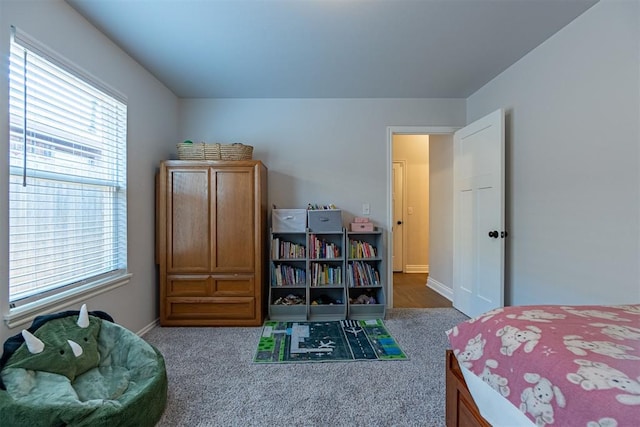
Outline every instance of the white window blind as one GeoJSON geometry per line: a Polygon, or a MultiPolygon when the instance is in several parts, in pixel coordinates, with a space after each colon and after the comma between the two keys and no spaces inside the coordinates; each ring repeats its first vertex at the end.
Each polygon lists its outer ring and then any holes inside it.
{"type": "Polygon", "coordinates": [[[126,138],[127,108],[124,98],[50,50],[14,29],[10,50],[10,103],[9,107],[10,129],[9,154],[10,166],[9,201],[9,285],[10,303],[15,306],[83,285],[126,273],[127,266],[126,193],[126,138]]]}

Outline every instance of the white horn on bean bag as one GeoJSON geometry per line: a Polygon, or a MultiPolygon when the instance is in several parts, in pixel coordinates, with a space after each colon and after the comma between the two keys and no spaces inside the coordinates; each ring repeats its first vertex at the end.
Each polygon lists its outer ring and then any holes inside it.
{"type": "Polygon", "coordinates": [[[25,343],[30,353],[35,354],[41,353],[44,350],[45,344],[35,336],[26,330],[22,330],[22,335],[25,339],[25,343]]]}
{"type": "Polygon", "coordinates": [[[71,340],[67,340],[67,341],[71,348],[73,352],[76,357],[80,357],[83,353],[83,350],[81,346],[75,342],[71,340]]]}
{"type": "Polygon", "coordinates": [[[77,325],[81,328],[86,328],[90,325],[86,304],[83,304],[80,310],[78,317],[77,325]]]}

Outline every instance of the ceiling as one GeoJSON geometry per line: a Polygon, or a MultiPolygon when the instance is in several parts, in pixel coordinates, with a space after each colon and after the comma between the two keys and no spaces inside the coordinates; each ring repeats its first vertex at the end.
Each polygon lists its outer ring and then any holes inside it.
{"type": "Polygon", "coordinates": [[[179,97],[186,98],[466,98],[593,5],[598,0],[135,0],[65,0],[69,4],[163,83],[179,97]]]}

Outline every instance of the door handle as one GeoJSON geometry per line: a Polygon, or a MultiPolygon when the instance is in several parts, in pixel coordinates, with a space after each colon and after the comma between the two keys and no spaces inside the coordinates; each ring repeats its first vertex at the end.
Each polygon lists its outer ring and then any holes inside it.
{"type": "Polygon", "coordinates": [[[508,232],[507,231],[503,231],[499,233],[498,232],[497,230],[492,230],[494,231],[489,231],[488,236],[491,238],[496,238],[500,237],[501,238],[505,238],[508,236],[508,232]]]}
{"type": "Polygon", "coordinates": [[[402,221],[397,221],[397,225],[402,225],[402,221]]]}

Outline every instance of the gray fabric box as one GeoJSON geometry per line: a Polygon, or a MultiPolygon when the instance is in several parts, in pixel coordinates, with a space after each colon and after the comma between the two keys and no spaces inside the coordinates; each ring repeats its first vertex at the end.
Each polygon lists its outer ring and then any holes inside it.
{"type": "Polygon", "coordinates": [[[305,232],[307,224],[307,209],[272,209],[272,232],[305,232]]]}
{"type": "Polygon", "coordinates": [[[308,210],[308,226],[311,232],[342,232],[343,228],[342,215],[342,211],[339,209],[325,209],[321,210],[308,210]]]}

